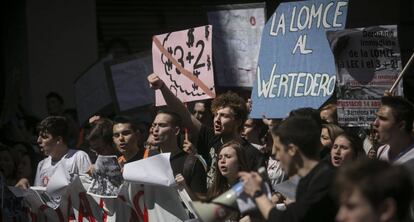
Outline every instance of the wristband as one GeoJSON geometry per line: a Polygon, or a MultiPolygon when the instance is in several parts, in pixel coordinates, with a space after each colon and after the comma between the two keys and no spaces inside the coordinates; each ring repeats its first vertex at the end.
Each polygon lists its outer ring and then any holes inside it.
{"type": "Polygon", "coordinates": [[[255,199],[263,195],[265,193],[261,190],[257,190],[257,192],[256,190],[252,197],[254,199],[255,199]]]}

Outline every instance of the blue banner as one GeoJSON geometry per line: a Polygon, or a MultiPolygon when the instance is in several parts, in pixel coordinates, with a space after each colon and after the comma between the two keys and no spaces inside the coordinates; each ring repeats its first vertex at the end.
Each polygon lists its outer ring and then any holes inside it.
{"type": "Polygon", "coordinates": [[[348,1],[332,1],[317,0],[297,2],[281,3],[265,26],[263,31],[255,84],[253,85],[252,98],[253,105],[250,118],[260,118],[264,116],[268,118],[285,118],[291,110],[302,107],[318,108],[334,93],[336,78],[336,71],[334,57],[325,34],[325,30],[341,30],[345,28],[347,13],[348,1]]]}

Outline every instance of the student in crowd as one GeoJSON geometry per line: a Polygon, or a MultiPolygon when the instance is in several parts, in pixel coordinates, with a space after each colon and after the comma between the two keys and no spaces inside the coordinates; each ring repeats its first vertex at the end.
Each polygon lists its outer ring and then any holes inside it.
{"type": "Polygon", "coordinates": [[[0,175],[4,181],[1,181],[8,185],[14,185],[16,182],[16,165],[9,147],[0,143],[0,175]]]}
{"type": "Polygon", "coordinates": [[[261,119],[247,119],[244,123],[242,132],[241,134],[242,138],[246,139],[249,143],[250,142],[252,146],[256,147],[259,151],[263,153],[267,153],[264,142],[264,138],[266,135],[268,128],[261,119]]]}
{"type": "MultiPolygon", "coordinates": [[[[67,145],[68,135],[68,125],[65,117],[55,116],[50,116],[41,121],[38,128],[39,134],[37,142],[42,151],[47,157],[38,163],[34,184],[36,186],[47,186],[50,179],[59,165],[63,165],[69,175],[79,174],[87,172],[91,164],[90,160],[87,154],[83,151],[70,149],[67,145]]],[[[15,186],[26,189],[30,186],[28,178],[22,178],[15,186]]]]}
{"type": "Polygon", "coordinates": [[[20,141],[15,141],[17,142],[13,142],[12,141],[10,150],[12,153],[13,157],[16,163],[17,162],[21,159],[24,154],[28,152],[35,152],[33,146],[30,144],[26,142],[20,141]]]}
{"type": "Polygon", "coordinates": [[[192,115],[204,125],[209,126],[207,127],[212,128],[212,119],[213,119],[211,111],[211,101],[209,100],[204,100],[200,101],[197,101],[193,103],[192,111],[192,115]]]}
{"type": "MultiPolygon", "coordinates": [[[[293,110],[289,113],[289,117],[297,116],[302,117],[308,117],[314,120],[317,124],[322,130],[324,124],[327,122],[321,118],[320,113],[318,110],[308,107],[302,107],[304,108],[300,108],[293,110]]],[[[322,140],[319,146],[319,157],[324,161],[329,163],[330,161],[330,156],[326,154],[329,154],[331,149],[327,150],[323,145],[322,140]]],[[[321,130],[321,134],[322,136],[322,132],[321,130]]]]}
{"type": "Polygon", "coordinates": [[[344,167],[339,170],[335,183],[335,188],[339,202],[340,207],[336,217],[336,221],[341,222],[388,222],[409,221],[408,219],[410,204],[413,199],[413,185],[408,171],[401,166],[392,166],[386,162],[378,160],[366,160],[364,161],[358,161],[355,163],[344,167]]]}
{"type": "Polygon", "coordinates": [[[79,148],[80,144],[77,143],[80,141],[80,137],[81,129],[78,119],[78,117],[77,110],[73,108],[68,108],[64,110],[63,115],[67,119],[69,130],[69,139],[68,146],[76,148],[79,148]]]}
{"type": "MultiPolygon", "coordinates": [[[[190,138],[196,146],[199,152],[207,162],[210,167],[208,174],[208,186],[213,183],[213,176],[216,169],[217,153],[221,145],[231,140],[241,140],[241,132],[244,122],[247,118],[248,111],[244,99],[232,92],[228,92],[220,95],[212,101],[212,112],[214,116],[213,124],[214,126],[212,130],[205,126],[198,120],[192,116],[182,102],[167,88],[162,80],[155,74],[149,74],[148,79],[150,86],[154,89],[159,89],[163,95],[168,106],[176,111],[176,113],[180,115],[184,125],[190,134],[190,138]]],[[[242,140],[242,144],[248,157],[248,165],[250,170],[256,170],[261,166],[265,166],[265,158],[263,154],[255,148],[249,144],[246,140],[242,140]]]]}
{"type": "Polygon", "coordinates": [[[307,107],[302,107],[304,108],[300,108],[293,110],[289,113],[289,117],[295,117],[293,116],[300,117],[308,117],[314,120],[318,127],[322,128],[322,124],[327,122],[325,120],[321,119],[319,111],[313,108],[307,107]]]}
{"type": "Polygon", "coordinates": [[[334,124],[322,124],[321,139],[322,147],[321,158],[323,158],[328,154],[329,154],[332,147],[334,141],[336,137],[344,132],[344,130],[338,126],[334,124]]]}
{"type": "MultiPolygon", "coordinates": [[[[236,141],[230,141],[224,144],[223,144],[218,153],[218,160],[216,163],[217,171],[215,171],[213,183],[211,187],[209,188],[207,198],[211,200],[219,196],[231,188],[235,184],[239,181],[239,172],[248,170],[247,162],[246,157],[244,153],[244,149],[240,143],[236,141]]],[[[231,221],[238,221],[241,216],[238,212],[232,212],[228,219],[231,221]]]]}
{"type": "Polygon", "coordinates": [[[362,141],[356,136],[352,135],[348,133],[343,133],[339,135],[338,135],[335,140],[330,153],[331,158],[331,162],[334,167],[339,167],[343,165],[361,158],[365,156],[365,153],[362,147],[362,141]]]}
{"type": "Polygon", "coordinates": [[[251,98],[247,98],[246,103],[246,104],[249,114],[252,110],[252,102],[251,98]]]}
{"type": "Polygon", "coordinates": [[[266,151],[264,152],[268,155],[266,162],[267,174],[269,181],[270,184],[273,189],[276,185],[282,182],[286,179],[285,174],[285,173],[282,168],[280,161],[275,158],[276,154],[274,149],[272,149],[273,143],[272,137],[271,135],[271,131],[276,129],[279,125],[281,121],[282,120],[276,119],[264,119],[260,120],[267,126],[267,131],[265,136],[264,137],[264,142],[266,151]]]}
{"type": "Polygon", "coordinates": [[[178,147],[178,137],[180,132],[181,120],[177,114],[167,111],[159,111],[152,124],[152,142],[154,146],[158,147],[159,151],[153,150],[148,151],[150,156],[159,152],[171,152],[170,161],[174,176],[183,177],[186,185],[197,195],[205,195],[207,190],[206,185],[206,172],[201,162],[193,155],[188,154],[178,147]]]}
{"type": "Polygon", "coordinates": [[[126,116],[118,116],[113,119],[112,136],[113,142],[118,150],[122,155],[117,159],[122,168],[125,163],[132,162],[143,158],[145,150],[143,147],[139,147],[141,136],[140,132],[135,121],[131,118],[126,116]]]}
{"type": "Polygon", "coordinates": [[[86,138],[90,146],[91,150],[95,152],[96,154],[94,158],[90,158],[96,160],[96,155],[119,155],[116,149],[113,145],[113,123],[110,119],[104,118],[100,118],[95,120],[90,123],[91,127],[90,131],[86,138]]]}
{"type": "Polygon", "coordinates": [[[34,151],[33,147],[29,144],[24,142],[17,142],[13,144],[13,148],[11,149],[15,149],[15,162],[17,167],[16,172],[16,177],[18,180],[22,178],[28,178],[31,185],[32,183],[33,185],[36,172],[36,167],[38,163],[40,160],[40,155],[34,151]]]}
{"type": "Polygon", "coordinates": [[[320,115],[321,119],[326,121],[328,123],[335,124],[337,125],[338,123],[337,108],[336,104],[331,103],[324,106],[320,109],[320,115]]]}
{"type": "Polygon", "coordinates": [[[272,131],[273,143],[273,149],[276,149],[276,158],[281,161],[282,166],[288,177],[296,174],[301,177],[296,192],[296,201],[287,205],[285,210],[277,210],[261,189],[263,180],[259,174],[255,172],[250,173],[246,172],[239,173],[244,184],[244,191],[254,199],[264,218],[269,221],[333,221],[337,210],[335,203],[328,193],[334,178],[334,170],[324,162],[319,162],[320,138],[321,126],[312,118],[301,116],[292,116],[283,121],[279,127],[272,131]]]}
{"type": "Polygon", "coordinates": [[[46,96],[46,106],[48,114],[48,115],[53,116],[63,116],[64,114],[64,101],[62,97],[58,93],[54,92],[49,92],[46,96]]]}
{"type": "Polygon", "coordinates": [[[361,138],[363,138],[363,148],[366,154],[367,154],[367,158],[372,159],[377,159],[377,151],[380,146],[382,146],[382,144],[378,143],[378,134],[373,130],[373,126],[371,123],[371,126],[369,130],[367,129],[364,130],[361,138]]]}
{"type": "Polygon", "coordinates": [[[36,166],[40,158],[39,157],[37,153],[33,152],[27,152],[22,155],[22,157],[17,163],[16,177],[17,179],[26,178],[29,180],[30,184],[33,184],[34,182],[36,171],[36,166]]]}
{"type": "Polygon", "coordinates": [[[381,144],[386,144],[378,149],[377,154],[379,159],[397,163],[404,163],[414,158],[414,137],[412,131],[413,127],[414,109],[413,104],[404,98],[396,96],[386,96],[381,99],[381,105],[376,115],[377,116],[373,124],[373,129],[377,135],[377,141],[381,144]]]}
{"type": "Polygon", "coordinates": [[[230,141],[224,144],[223,144],[219,151],[218,156],[218,160],[216,163],[217,170],[214,175],[214,181],[213,185],[209,188],[208,193],[208,199],[213,199],[218,196],[225,192],[232,187],[235,183],[239,182],[239,172],[248,170],[247,162],[242,145],[236,141],[230,141]]]}

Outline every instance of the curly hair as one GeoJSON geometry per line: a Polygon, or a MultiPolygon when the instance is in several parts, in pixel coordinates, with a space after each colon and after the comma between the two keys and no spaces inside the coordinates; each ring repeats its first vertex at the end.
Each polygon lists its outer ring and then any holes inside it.
{"type": "MultiPolygon", "coordinates": [[[[220,95],[213,100],[211,106],[211,110],[214,115],[219,109],[228,107],[232,109],[234,111],[236,120],[240,120],[243,124],[246,120],[248,115],[248,111],[245,100],[237,94],[231,91],[229,91],[225,93],[220,95]]],[[[243,125],[242,123],[239,130],[241,130],[243,125]]]]}

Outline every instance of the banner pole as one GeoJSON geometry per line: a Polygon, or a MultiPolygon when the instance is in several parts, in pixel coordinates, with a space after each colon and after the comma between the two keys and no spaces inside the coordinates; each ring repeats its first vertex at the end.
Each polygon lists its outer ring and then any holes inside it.
{"type": "Polygon", "coordinates": [[[401,80],[404,75],[405,75],[406,71],[412,62],[414,57],[414,53],[413,53],[410,58],[409,60],[396,80],[390,89],[389,92],[392,93],[395,89],[398,84],[401,80]]]}

